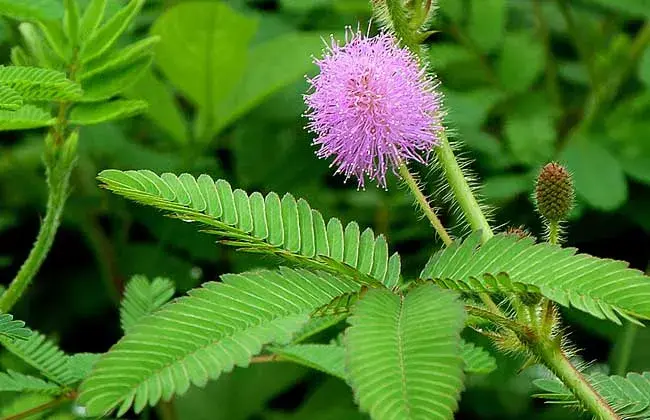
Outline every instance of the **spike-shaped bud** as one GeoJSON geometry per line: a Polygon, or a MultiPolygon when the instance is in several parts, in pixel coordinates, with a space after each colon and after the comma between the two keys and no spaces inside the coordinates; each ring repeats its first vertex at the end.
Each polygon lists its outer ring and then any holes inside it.
{"type": "Polygon", "coordinates": [[[537,208],[540,214],[549,222],[559,222],[566,219],[573,206],[574,198],[574,188],[571,175],[566,168],[556,162],[552,162],[543,167],[537,179],[535,194],[537,208]]]}

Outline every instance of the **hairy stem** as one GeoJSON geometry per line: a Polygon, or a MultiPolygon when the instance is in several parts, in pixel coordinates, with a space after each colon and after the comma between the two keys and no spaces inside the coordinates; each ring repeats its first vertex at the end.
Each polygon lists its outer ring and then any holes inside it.
{"type": "Polygon", "coordinates": [[[473,230],[480,230],[482,235],[482,241],[485,242],[494,236],[493,232],[464,175],[456,159],[453,151],[445,134],[442,134],[441,143],[436,149],[437,155],[446,177],[449,185],[467,221],[473,230]]]}
{"type": "Polygon", "coordinates": [[[549,243],[554,245],[558,245],[560,240],[560,231],[561,233],[559,222],[557,221],[550,221],[547,226],[548,232],[548,241],[549,243]]]}
{"type": "MultiPolygon", "coordinates": [[[[27,258],[6,291],[0,297],[0,312],[6,313],[11,309],[24,293],[39,270],[51,248],[57,231],[60,225],[61,218],[70,189],[70,174],[76,162],[76,146],[77,138],[66,140],[68,124],[67,113],[70,103],[60,101],[56,121],[45,140],[45,152],[46,180],[48,188],[48,195],[45,218],[42,223],[36,240],[27,258]]],[[[67,72],[70,80],[74,81],[78,65],[78,51],[76,48],[67,72]]]]}
{"type": "MultiPolygon", "coordinates": [[[[591,386],[584,377],[570,362],[562,350],[558,341],[536,334],[528,325],[524,325],[503,316],[489,296],[485,295],[480,298],[485,302],[489,310],[472,307],[466,307],[468,313],[479,316],[492,321],[514,331],[520,338],[560,379],[574,394],[579,401],[598,418],[605,420],[620,420],[620,418],[607,403],[591,386]]],[[[443,133],[441,141],[441,145],[436,148],[437,155],[456,200],[473,230],[480,230],[482,234],[482,241],[485,242],[494,236],[493,232],[464,175],[457,161],[447,138],[443,133]]],[[[413,31],[410,27],[401,0],[387,0],[388,11],[396,33],[404,45],[416,54],[421,56],[421,48],[419,44],[412,42],[416,38],[413,31]]],[[[544,321],[552,314],[552,303],[544,306],[544,321]]],[[[543,327],[548,328],[545,321],[543,327]]],[[[558,0],[562,6],[563,0],[558,0]]]]}
{"type": "Polygon", "coordinates": [[[399,172],[408,187],[411,191],[416,201],[425,215],[429,220],[439,236],[447,247],[453,242],[434,210],[429,204],[428,200],[419,187],[417,182],[413,176],[409,171],[405,163],[400,166],[399,172]]]}
{"type": "Polygon", "coordinates": [[[52,245],[57,231],[60,225],[62,215],[70,187],[69,176],[75,161],[60,160],[51,167],[47,167],[47,181],[49,189],[48,196],[46,214],[41,225],[37,238],[27,258],[8,288],[0,298],[0,312],[4,313],[9,312],[25,291],[38,272],[52,245]]]}
{"type": "Polygon", "coordinates": [[[581,403],[593,414],[600,420],[621,420],[621,418],[595,390],[582,374],[574,367],[566,356],[557,342],[541,339],[531,345],[531,349],[544,363],[572,392],[581,403]]]}

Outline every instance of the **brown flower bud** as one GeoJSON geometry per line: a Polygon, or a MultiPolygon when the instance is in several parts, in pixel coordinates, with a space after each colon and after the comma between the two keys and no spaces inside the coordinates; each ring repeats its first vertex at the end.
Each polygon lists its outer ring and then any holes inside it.
{"type": "Polygon", "coordinates": [[[568,215],[573,206],[574,196],[574,188],[572,179],[570,173],[561,165],[555,162],[545,165],[539,174],[536,185],[535,196],[537,209],[542,216],[549,222],[558,222],[564,220],[568,215]]]}

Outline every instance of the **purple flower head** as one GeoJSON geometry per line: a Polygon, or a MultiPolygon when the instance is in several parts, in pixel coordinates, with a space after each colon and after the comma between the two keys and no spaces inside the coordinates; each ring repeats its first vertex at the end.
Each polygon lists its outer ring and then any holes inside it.
{"type": "Polygon", "coordinates": [[[304,97],[308,106],[309,130],[317,135],[313,144],[321,146],[316,155],[322,158],[334,157],[332,165],[338,167],[336,173],[343,173],[347,178],[354,176],[358,179],[359,187],[364,187],[366,176],[385,188],[387,169],[396,172],[402,163],[411,159],[426,164],[433,146],[437,144],[442,127],[441,94],[435,90],[435,84],[409,50],[399,47],[395,38],[386,32],[371,38],[359,32],[349,31],[346,44],[342,46],[332,38],[323,58],[314,61],[320,68],[320,74],[309,80],[312,90],[304,97]]]}

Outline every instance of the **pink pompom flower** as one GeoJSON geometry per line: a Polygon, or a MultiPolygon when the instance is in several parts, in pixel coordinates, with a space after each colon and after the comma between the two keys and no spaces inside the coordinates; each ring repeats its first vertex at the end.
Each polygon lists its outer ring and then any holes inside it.
{"type": "Polygon", "coordinates": [[[331,166],[337,166],[337,173],[343,173],[347,179],[352,176],[356,177],[360,188],[364,187],[366,177],[376,180],[379,186],[386,188],[386,173],[390,168],[395,174],[401,165],[410,160],[426,163],[434,146],[438,144],[442,129],[442,113],[441,95],[436,89],[436,84],[421,65],[413,53],[399,46],[395,37],[385,32],[372,37],[349,30],[344,46],[332,39],[322,59],[314,59],[321,72],[309,81],[311,88],[305,99],[308,109],[306,115],[309,120],[308,129],[317,136],[312,144],[320,146],[317,155],[322,158],[335,157],[331,166]]]}

